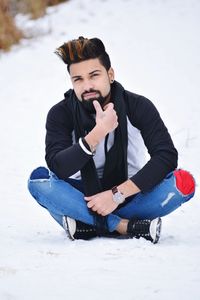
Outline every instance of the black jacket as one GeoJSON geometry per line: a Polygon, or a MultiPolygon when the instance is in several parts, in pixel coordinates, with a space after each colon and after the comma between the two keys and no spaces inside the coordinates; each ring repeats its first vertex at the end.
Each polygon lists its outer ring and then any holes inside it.
{"type": "MultiPolygon", "coordinates": [[[[123,90],[127,114],[130,123],[139,130],[149,153],[151,158],[142,169],[138,171],[135,175],[130,178],[140,189],[143,193],[152,188],[157,184],[171,171],[177,167],[177,153],[167,129],[162,120],[157,110],[150,100],[142,96],[123,90]]],[[[85,153],[80,146],[79,143],[74,143],[73,135],[74,127],[72,115],[71,97],[74,91],[70,90],[65,95],[65,99],[53,106],[48,113],[46,125],[46,156],[45,156],[48,167],[60,178],[64,180],[80,170],[88,161],[91,157],[90,155],[85,153]]]]}

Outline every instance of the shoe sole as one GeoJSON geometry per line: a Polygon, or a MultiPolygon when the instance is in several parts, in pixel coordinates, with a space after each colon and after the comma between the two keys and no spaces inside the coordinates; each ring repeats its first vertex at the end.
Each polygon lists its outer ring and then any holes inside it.
{"type": "Polygon", "coordinates": [[[162,222],[161,218],[155,218],[157,219],[152,220],[150,226],[150,234],[152,238],[152,241],[155,245],[159,240],[162,226],[162,222]]]}
{"type": "Polygon", "coordinates": [[[71,240],[75,240],[74,235],[76,231],[76,221],[73,219],[69,217],[65,217],[64,215],[63,220],[63,227],[65,230],[68,236],[71,240]]]}

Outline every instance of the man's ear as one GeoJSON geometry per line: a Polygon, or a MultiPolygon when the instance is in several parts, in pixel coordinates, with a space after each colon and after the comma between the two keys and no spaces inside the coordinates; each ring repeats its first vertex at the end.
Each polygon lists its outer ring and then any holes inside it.
{"type": "Polygon", "coordinates": [[[114,70],[111,66],[109,70],[108,69],[108,74],[110,82],[111,83],[113,83],[115,75],[114,77],[114,70]]]}

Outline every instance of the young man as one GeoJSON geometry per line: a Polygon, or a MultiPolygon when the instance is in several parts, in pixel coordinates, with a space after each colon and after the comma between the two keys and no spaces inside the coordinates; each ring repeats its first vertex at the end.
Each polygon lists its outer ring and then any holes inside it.
{"type": "Polygon", "coordinates": [[[61,45],[56,51],[66,65],[74,88],[67,91],[63,100],[52,107],[48,113],[46,125],[46,160],[49,170],[43,167],[38,168],[32,172],[28,185],[30,192],[40,205],[46,208],[52,216],[67,232],[71,239],[88,239],[98,236],[121,237],[143,237],[155,243],[159,240],[161,225],[161,217],[169,214],[194,195],[195,186],[193,177],[186,171],[177,169],[177,153],[167,129],[154,105],[144,97],[127,91],[115,80],[109,57],[101,40],[96,38],[89,39],[81,37],[61,45]],[[146,146],[150,157],[148,162],[144,161],[145,155],[143,151],[146,146]]]}

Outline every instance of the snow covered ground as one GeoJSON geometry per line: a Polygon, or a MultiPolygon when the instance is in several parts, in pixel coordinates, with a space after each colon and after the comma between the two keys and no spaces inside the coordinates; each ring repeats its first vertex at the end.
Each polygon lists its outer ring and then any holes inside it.
{"type": "Polygon", "coordinates": [[[117,80],[121,82],[126,88],[150,98],[156,105],[170,131],[180,154],[179,166],[190,170],[194,175],[198,184],[200,177],[199,139],[200,121],[200,92],[199,88],[200,68],[200,1],[196,0],[159,0],[103,0],[73,0],[48,10],[48,14],[43,18],[34,22],[18,15],[17,22],[31,34],[39,36],[27,41],[22,41],[20,46],[13,47],[12,52],[0,55],[0,101],[1,153],[0,192],[1,198],[0,221],[0,300],[15,300],[106,299],[142,300],[167,299],[200,300],[200,192],[198,187],[194,198],[178,210],[163,219],[163,229],[160,244],[154,245],[144,240],[129,240],[99,239],[87,242],[83,241],[70,242],[63,230],[53,221],[46,211],[41,209],[30,196],[26,187],[27,178],[32,169],[40,165],[45,165],[44,152],[45,118],[50,107],[63,98],[63,94],[70,86],[65,67],[53,53],[54,49],[65,41],[79,36],[96,37],[102,38],[111,57],[117,80]]]}

